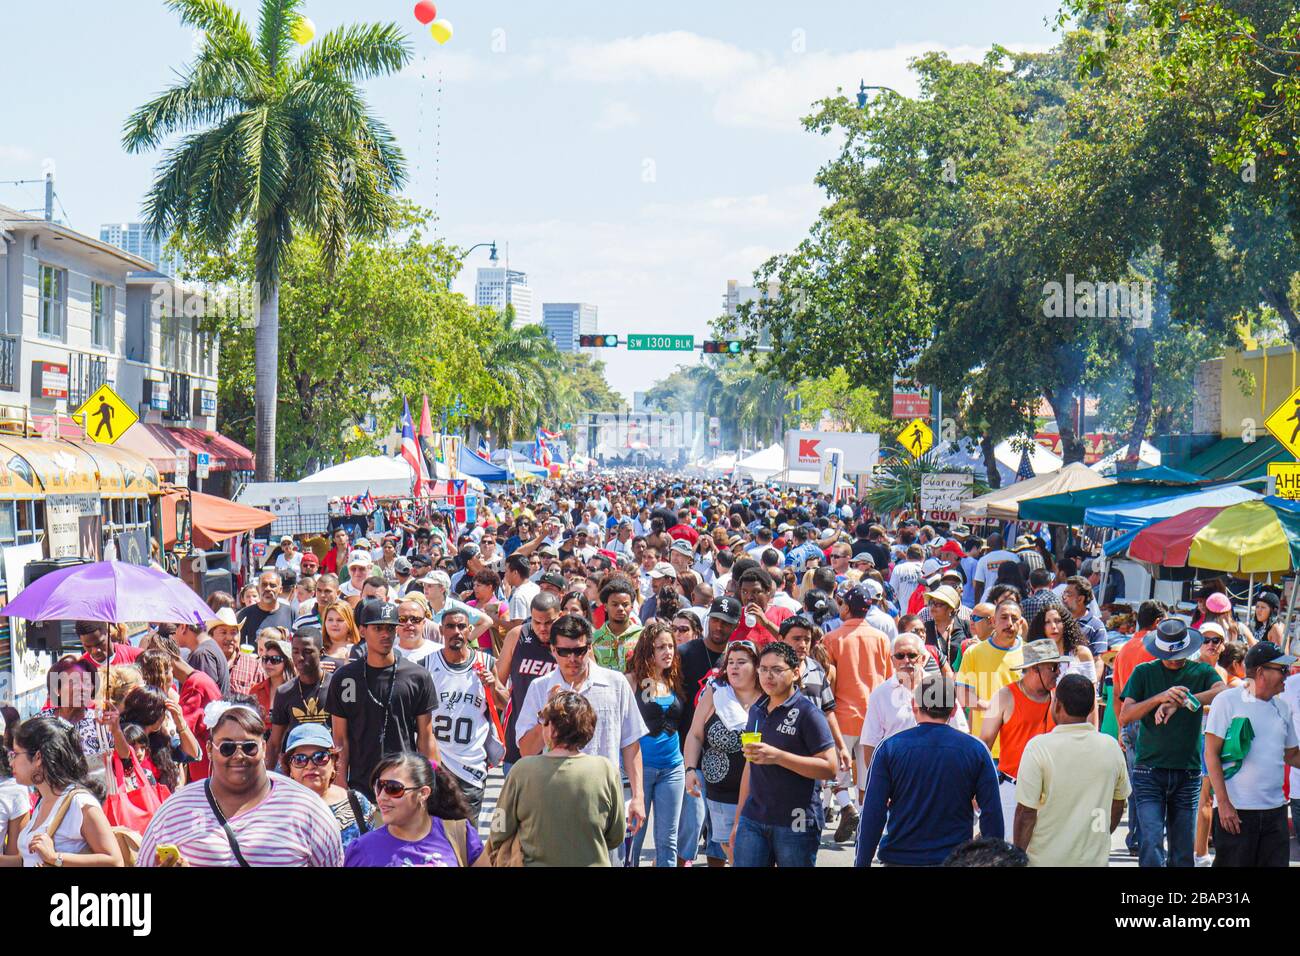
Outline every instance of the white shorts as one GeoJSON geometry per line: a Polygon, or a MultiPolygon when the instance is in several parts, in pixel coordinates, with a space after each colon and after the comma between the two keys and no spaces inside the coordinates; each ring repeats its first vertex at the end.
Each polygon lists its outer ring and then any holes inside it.
{"type": "Polygon", "coordinates": [[[1015,812],[1017,804],[1016,795],[1016,782],[1011,780],[1001,780],[999,784],[999,793],[1003,816],[1005,840],[1011,842],[1015,812]]]}
{"type": "Polygon", "coordinates": [[[847,772],[842,771],[838,773],[834,781],[835,787],[842,789],[853,787],[856,778],[857,789],[864,789],[867,777],[867,768],[865,762],[865,753],[859,736],[843,735],[843,742],[853,756],[853,767],[847,772]]]}

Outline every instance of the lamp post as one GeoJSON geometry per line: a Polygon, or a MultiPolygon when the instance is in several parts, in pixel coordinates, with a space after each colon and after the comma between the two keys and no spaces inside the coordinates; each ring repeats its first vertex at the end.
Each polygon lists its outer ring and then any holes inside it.
{"type": "Polygon", "coordinates": [[[891,87],[880,85],[867,85],[864,81],[860,80],[860,87],[857,96],[858,107],[865,110],[868,100],[867,90],[888,91],[901,98],[906,98],[900,93],[891,87]]]}
{"type": "MultiPolygon", "coordinates": [[[[463,263],[468,256],[474,251],[479,248],[488,247],[490,250],[489,261],[495,263],[499,261],[497,247],[495,241],[477,243],[472,246],[461,255],[457,257],[459,262],[463,263]]],[[[452,280],[450,276],[447,281],[447,289],[451,290],[452,280]]]]}

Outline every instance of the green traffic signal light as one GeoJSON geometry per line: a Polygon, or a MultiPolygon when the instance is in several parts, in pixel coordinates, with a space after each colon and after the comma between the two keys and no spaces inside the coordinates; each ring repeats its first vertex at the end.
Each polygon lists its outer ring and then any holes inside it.
{"type": "Polygon", "coordinates": [[[730,354],[740,354],[742,343],[737,340],[731,340],[727,342],[727,349],[730,354]]]}

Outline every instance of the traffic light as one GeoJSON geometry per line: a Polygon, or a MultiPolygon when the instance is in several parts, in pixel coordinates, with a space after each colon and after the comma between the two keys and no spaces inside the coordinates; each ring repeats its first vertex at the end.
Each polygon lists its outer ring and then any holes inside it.
{"type": "Polygon", "coordinates": [[[580,347],[585,348],[612,348],[618,346],[618,335],[580,335],[579,340],[580,347]]]}
{"type": "Polygon", "coordinates": [[[703,352],[707,354],[724,354],[737,355],[741,353],[743,343],[739,340],[705,340],[703,343],[703,352]]]}

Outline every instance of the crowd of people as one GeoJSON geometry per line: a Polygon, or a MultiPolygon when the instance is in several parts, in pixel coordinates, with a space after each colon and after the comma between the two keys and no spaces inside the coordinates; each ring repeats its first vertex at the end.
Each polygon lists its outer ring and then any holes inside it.
{"type": "Polygon", "coordinates": [[[1191,614],[1150,601],[1123,604],[1122,581],[1083,545],[1050,547],[1042,537],[880,519],[859,501],[633,471],[547,482],[535,490],[485,496],[472,525],[380,513],[376,532],[284,537],[244,590],[210,595],[206,628],[158,620],[136,635],[118,623],[76,621],[81,650],[55,662],[44,707],[26,719],[6,707],[0,765],[0,865],[117,866],[814,866],[825,843],[853,844],[856,866],[1106,866],[1125,815],[1127,849],[1142,866],[1286,866],[1300,817],[1300,673],[1284,645],[1280,595],[1265,588],[1239,621],[1227,581],[1201,582],[1191,614]],[[494,773],[505,779],[489,814],[484,808],[494,773]]]}

